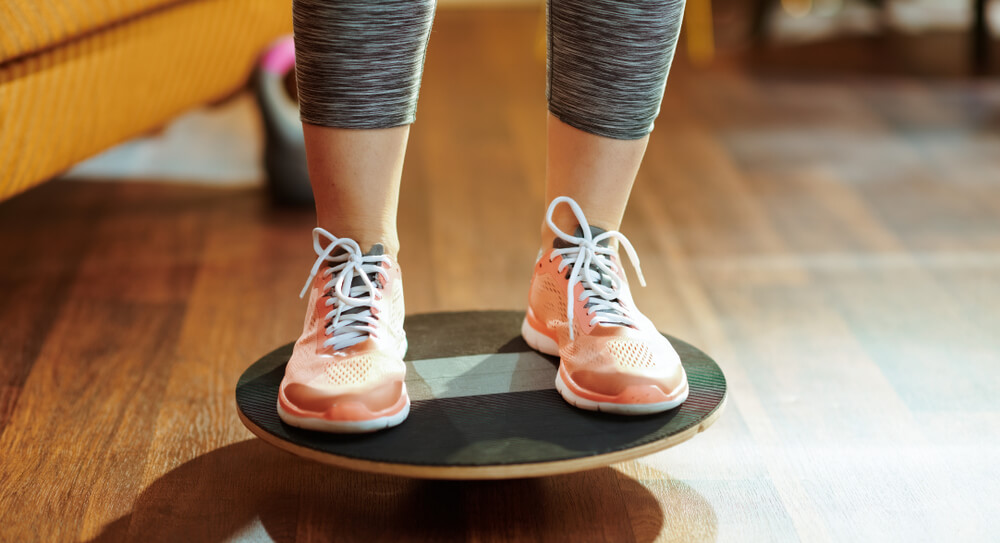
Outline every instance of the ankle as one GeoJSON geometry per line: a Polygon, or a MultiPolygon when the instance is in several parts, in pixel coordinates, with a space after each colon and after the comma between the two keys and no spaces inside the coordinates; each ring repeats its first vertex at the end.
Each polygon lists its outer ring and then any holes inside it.
{"type": "Polygon", "coordinates": [[[397,258],[400,244],[396,232],[375,229],[351,228],[340,225],[326,224],[320,223],[318,226],[325,229],[338,238],[347,238],[357,242],[362,252],[366,253],[376,244],[381,244],[384,249],[384,253],[394,259],[397,258]]]}
{"type": "Polygon", "coordinates": [[[360,239],[354,238],[357,241],[363,252],[367,253],[376,244],[380,244],[383,246],[384,254],[395,260],[397,259],[399,250],[399,243],[398,238],[394,235],[370,235],[368,236],[361,236],[360,239]]]}
{"type": "MultiPolygon", "coordinates": [[[[556,234],[543,222],[541,228],[540,238],[541,242],[541,249],[544,254],[551,250],[556,239],[556,234]]],[[[567,234],[573,236],[579,224],[574,220],[567,222],[554,221],[557,227],[567,234]]],[[[606,231],[618,230],[618,225],[610,222],[597,222],[595,223],[588,223],[592,226],[596,226],[606,231]]],[[[618,244],[617,240],[613,238],[609,240],[609,246],[617,250],[618,244]]]]}

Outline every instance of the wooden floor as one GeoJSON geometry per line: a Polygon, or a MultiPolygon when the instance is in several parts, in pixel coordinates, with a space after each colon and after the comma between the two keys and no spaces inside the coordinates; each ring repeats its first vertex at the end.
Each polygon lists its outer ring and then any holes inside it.
{"type": "MultiPolygon", "coordinates": [[[[609,468],[546,479],[480,483],[427,482],[355,473],[298,460],[254,439],[237,419],[233,396],[238,374],[258,357],[297,336],[304,308],[296,296],[311,264],[310,213],[271,207],[262,191],[137,183],[53,182],[0,205],[0,541],[448,541],[996,541],[1000,483],[1000,81],[755,76],[736,66],[696,72],[678,62],[622,229],[638,250],[650,286],[637,292],[638,303],[658,326],[712,354],[722,365],[732,386],[728,411],[708,432],[672,450],[609,468]]],[[[538,14],[441,11],[435,27],[404,179],[400,223],[409,312],[522,308],[544,201],[544,61],[536,56],[538,14]]]]}

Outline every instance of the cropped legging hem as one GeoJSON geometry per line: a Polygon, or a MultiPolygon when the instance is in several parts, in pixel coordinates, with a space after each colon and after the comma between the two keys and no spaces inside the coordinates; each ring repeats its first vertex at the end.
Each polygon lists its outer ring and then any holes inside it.
{"type": "Polygon", "coordinates": [[[587,121],[568,114],[562,114],[558,109],[551,106],[551,103],[548,112],[559,121],[569,126],[588,133],[607,138],[621,140],[636,140],[641,139],[649,135],[653,129],[652,123],[646,125],[624,126],[618,125],[610,126],[597,124],[592,121],[587,121]]]}
{"type": "Polygon", "coordinates": [[[315,126],[331,128],[352,129],[386,129],[409,125],[414,123],[416,119],[415,111],[409,114],[400,116],[385,116],[374,118],[351,118],[344,116],[337,116],[335,121],[331,121],[330,117],[326,114],[317,114],[300,109],[300,120],[304,123],[315,126]]]}

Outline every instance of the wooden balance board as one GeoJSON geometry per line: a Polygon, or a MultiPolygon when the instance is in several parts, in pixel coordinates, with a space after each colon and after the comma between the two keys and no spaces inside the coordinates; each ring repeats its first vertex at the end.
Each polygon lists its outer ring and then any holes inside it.
{"type": "Polygon", "coordinates": [[[681,357],[690,385],[689,397],[680,407],[656,415],[626,416],[580,410],[566,403],[554,387],[559,360],[532,350],[520,336],[521,311],[482,311],[426,314],[406,317],[408,343],[406,384],[411,400],[411,413],[401,425],[370,434],[329,434],[291,427],[280,420],[276,408],[278,388],[292,350],[292,343],[269,353],[246,370],[237,384],[236,397],[240,419],[254,434],[270,444],[294,454],[331,465],[377,473],[433,479],[501,479],[554,475],[591,469],[647,455],[684,442],[714,423],[726,402],[726,380],[719,367],[705,353],[680,340],[667,336],[681,357]]]}

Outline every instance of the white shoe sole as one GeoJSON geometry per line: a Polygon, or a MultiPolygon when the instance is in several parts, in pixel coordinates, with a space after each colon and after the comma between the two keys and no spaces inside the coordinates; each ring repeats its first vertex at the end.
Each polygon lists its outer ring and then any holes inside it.
{"type": "MultiPolygon", "coordinates": [[[[689,390],[685,388],[682,394],[676,399],[663,402],[640,404],[626,404],[606,402],[599,402],[579,397],[562,381],[561,374],[557,373],[554,385],[565,401],[578,408],[594,411],[624,415],[645,415],[663,412],[677,407],[687,399],[689,390]]],[[[558,344],[549,337],[535,330],[525,318],[522,324],[521,330],[522,336],[530,347],[545,354],[553,356],[559,356],[558,344]]]]}
{"type": "Polygon", "coordinates": [[[638,404],[627,404],[604,402],[598,402],[580,397],[573,393],[563,381],[561,375],[557,374],[556,381],[556,388],[567,402],[578,408],[594,411],[623,415],[646,415],[664,412],[677,407],[687,399],[688,393],[687,387],[677,399],[663,402],[638,404]]]}
{"type": "Polygon", "coordinates": [[[282,421],[289,425],[304,429],[332,433],[368,433],[392,427],[401,423],[407,418],[410,408],[410,402],[407,396],[406,404],[398,413],[384,417],[360,421],[334,421],[313,417],[300,417],[288,413],[283,409],[279,399],[277,406],[278,414],[282,421]]]}
{"type": "Polygon", "coordinates": [[[537,331],[528,322],[525,318],[522,323],[521,330],[522,337],[531,348],[551,356],[559,356],[559,348],[557,343],[549,337],[537,331]]]}

